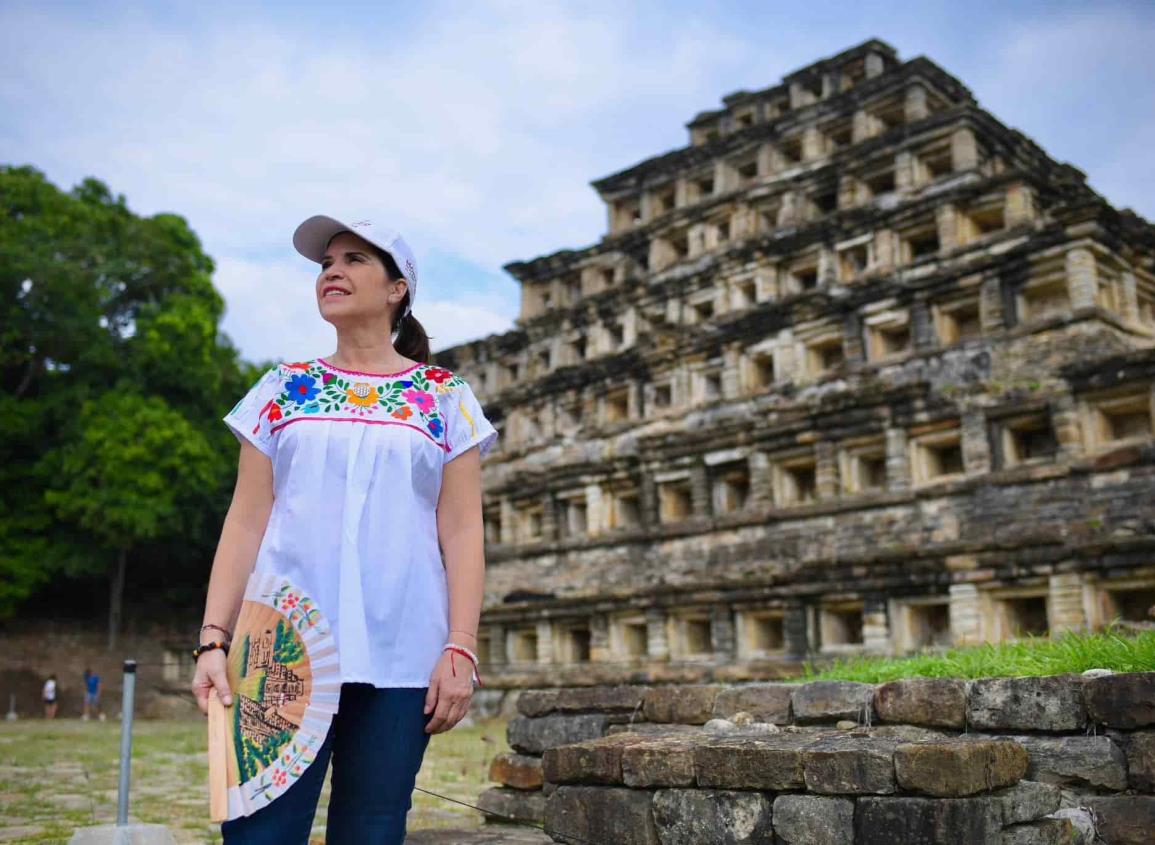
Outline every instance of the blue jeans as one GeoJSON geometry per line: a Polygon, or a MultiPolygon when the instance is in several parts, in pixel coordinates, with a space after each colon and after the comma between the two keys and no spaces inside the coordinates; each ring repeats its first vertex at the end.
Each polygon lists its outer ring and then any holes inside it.
{"type": "Polygon", "coordinates": [[[307,845],[330,757],[334,763],[325,839],[327,845],[402,845],[416,777],[430,737],[423,729],[434,714],[423,714],[426,688],[377,688],[365,683],[343,683],[337,711],[315,760],[286,792],[252,815],[224,822],[221,829],[225,845],[307,845]]]}

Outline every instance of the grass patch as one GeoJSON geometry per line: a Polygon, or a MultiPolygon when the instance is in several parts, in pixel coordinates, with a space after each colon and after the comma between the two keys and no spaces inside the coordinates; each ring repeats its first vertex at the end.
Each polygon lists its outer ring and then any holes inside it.
{"type": "MultiPolygon", "coordinates": [[[[0,723],[0,842],[67,843],[75,828],[114,822],[116,812],[120,724],[111,715],[106,723],[63,718],[51,721],[35,718],[0,723]]],[[[139,720],[134,724],[130,820],[166,824],[179,845],[211,845],[222,842],[217,826],[208,821],[206,726],[201,718],[186,720],[139,720]]],[[[448,732],[432,735],[416,785],[473,804],[480,792],[488,786],[488,764],[495,754],[508,750],[505,719],[491,719],[458,726],[448,732]]],[[[476,829],[482,825],[482,813],[415,791],[408,821],[409,829],[439,828],[476,829]]],[[[327,778],[316,816],[311,842],[322,842],[330,788],[327,778]]]]}
{"type": "Polygon", "coordinates": [[[841,659],[821,666],[807,665],[800,680],[846,680],[877,683],[912,677],[943,677],[966,678],[1049,675],[1082,672],[1096,667],[1120,672],[1155,671],[1155,631],[1143,632],[1135,636],[1126,635],[1114,629],[1096,634],[1069,632],[1053,637],[1031,637],[1016,641],[952,649],[945,652],[900,658],[866,656],[841,659]]]}

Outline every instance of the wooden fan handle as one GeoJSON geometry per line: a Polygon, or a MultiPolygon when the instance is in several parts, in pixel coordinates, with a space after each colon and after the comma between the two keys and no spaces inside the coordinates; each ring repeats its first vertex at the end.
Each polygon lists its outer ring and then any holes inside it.
{"type": "Polygon", "coordinates": [[[213,823],[223,822],[227,818],[228,808],[227,758],[228,750],[228,715],[226,707],[219,698],[216,689],[212,688],[209,693],[208,704],[208,753],[209,775],[210,818],[213,823]]]}

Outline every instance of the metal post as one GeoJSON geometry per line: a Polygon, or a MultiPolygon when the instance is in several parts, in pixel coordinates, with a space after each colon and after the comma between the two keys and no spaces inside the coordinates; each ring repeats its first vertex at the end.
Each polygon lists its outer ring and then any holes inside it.
{"type": "Polygon", "coordinates": [[[118,806],[116,826],[120,827],[128,824],[128,807],[132,738],[134,691],[137,666],[135,660],[125,660],[123,666],[122,732],[121,738],[118,806]]]}

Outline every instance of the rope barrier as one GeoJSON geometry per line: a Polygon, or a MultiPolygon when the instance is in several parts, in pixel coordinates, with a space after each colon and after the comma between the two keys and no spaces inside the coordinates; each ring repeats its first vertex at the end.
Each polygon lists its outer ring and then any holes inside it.
{"type": "Polygon", "coordinates": [[[553,838],[562,837],[561,841],[578,845],[605,845],[605,843],[600,843],[571,834],[565,834],[558,832],[552,832],[544,825],[540,825],[511,816],[508,816],[481,808],[463,801],[456,799],[416,786],[415,790],[423,792],[429,795],[479,811],[486,816],[500,819],[504,822],[515,824],[540,830],[553,838]]]}

